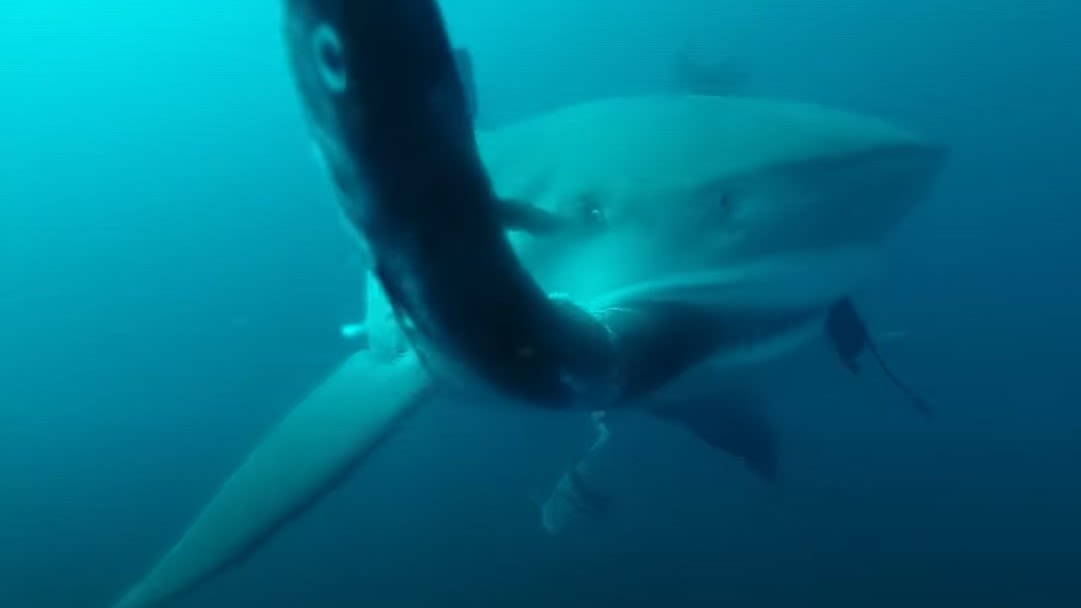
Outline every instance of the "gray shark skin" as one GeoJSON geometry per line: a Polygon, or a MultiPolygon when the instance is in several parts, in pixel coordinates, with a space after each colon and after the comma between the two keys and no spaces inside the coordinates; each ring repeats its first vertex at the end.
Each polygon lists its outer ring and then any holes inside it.
{"type": "MultiPolygon", "coordinates": [[[[929,191],[945,160],[944,150],[916,135],[876,119],[809,104],[745,98],[671,95],[595,100],[563,108],[496,130],[476,133],[478,148],[498,199],[523,205],[508,216],[554,219],[554,230],[530,230],[528,222],[507,228],[513,250],[544,291],[564,293],[598,311],[630,301],[659,307],[688,304],[735,324],[741,339],[721,343],[695,370],[718,378],[735,377],[747,366],[786,355],[822,332],[829,307],[852,292],[873,269],[879,243],[929,191]],[[754,318],[770,321],[754,329],[754,318]]],[[[173,547],[114,608],[148,608],[178,596],[238,562],[339,483],[437,391],[456,389],[430,374],[405,339],[393,307],[374,278],[369,281],[365,334],[369,348],[349,358],[272,430],[225,483],[173,547]]],[[[679,382],[662,382],[632,405],[646,409],[686,399],[679,382]]],[[[678,409],[667,417],[686,424],[711,418],[703,412],[678,409]]],[[[751,445],[764,468],[772,466],[766,453],[751,445]]],[[[724,443],[724,436],[704,432],[705,438],[724,443]]]]}

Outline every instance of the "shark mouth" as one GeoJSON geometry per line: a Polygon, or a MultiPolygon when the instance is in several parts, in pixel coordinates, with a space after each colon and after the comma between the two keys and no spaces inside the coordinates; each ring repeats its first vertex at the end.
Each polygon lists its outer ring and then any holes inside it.
{"type": "Polygon", "coordinates": [[[828,307],[852,291],[853,287],[872,272],[876,263],[876,255],[869,247],[852,247],[781,255],[731,267],[706,269],[668,275],[663,278],[635,283],[613,291],[587,304],[591,310],[601,310],[628,301],[679,301],[719,314],[753,311],[795,311],[828,307]]]}

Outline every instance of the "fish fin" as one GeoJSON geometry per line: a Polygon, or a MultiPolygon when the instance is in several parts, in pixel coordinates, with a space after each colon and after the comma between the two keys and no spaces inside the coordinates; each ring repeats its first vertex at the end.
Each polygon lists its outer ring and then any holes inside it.
{"type": "Polygon", "coordinates": [[[650,410],[651,415],[682,425],[710,446],[726,452],[740,460],[756,474],[771,482],[777,480],[779,465],[778,442],[772,420],[768,417],[761,397],[754,391],[744,388],[736,388],[721,392],[715,392],[677,400],[668,400],[650,410]]]}
{"type": "Polygon", "coordinates": [[[350,357],[281,420],[228,479],[174,545],[143,578],[116,603],[113,608],[150,608],[186,593],[207,580],[241,562],[289,522],[306,511],[341,483],[355,467],[367,459],[432,393],[434,382],[412,353],[388,364],[364,350],[350,357]]]}
{"type": "Polygon", "coordinates": [[[464,93],[467,105],[469,116],[472,121],[476,121],[477,107],[477,95],[475,83],[472,56],[470,51],[464,47],[458,47],[453,50],[453,58],[464,93]]]}

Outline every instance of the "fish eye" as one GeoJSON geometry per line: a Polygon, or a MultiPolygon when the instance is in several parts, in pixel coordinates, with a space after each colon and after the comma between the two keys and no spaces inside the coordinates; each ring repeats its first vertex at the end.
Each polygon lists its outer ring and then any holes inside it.
{"type": "Polygon", "coordinates": [[[347,81],[342,45],[339,36],[331,26],[322,23],[314,31],[312,38],[313,52],[316,68],[323,83],[328,89],[335,93],[341,93],[346,89],[347,81]]]}

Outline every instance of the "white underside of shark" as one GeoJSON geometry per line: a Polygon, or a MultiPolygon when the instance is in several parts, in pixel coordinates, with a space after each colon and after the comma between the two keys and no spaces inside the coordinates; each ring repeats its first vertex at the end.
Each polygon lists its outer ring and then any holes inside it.
{"type": "MultiPolygon", "coordinates": [[[[573,106],[477,136],[481,153],[499,196],[529,203],[561,216],[599,223],[596,230],[540,237],[517,233],[510,235],[521,260],[545,289],[597,308],[625,296],[694,302],[720,315],[739,315],[762,310],[821,310],[852,291],[874,268],[878,244],[925,195],[944,160],[943,150],[908,132],[878,120],[808,104],[727,97],[657,96],[600,100],[573,106]]],[[[147,608],[179,595],[234,564],[341,481],[438,390],[444,390],[405,347],[378,289],[372,289],[366,327],[371,347],[355,354],[334,370],[263,439],[154,568],[113,607],[147,608]]],[[[783,356],[816,334],[820,317],[812,315],[804,326],[749,342],[724,345],[707,365],[719,374],[738,373],[740,366],[783,356]]]]}

